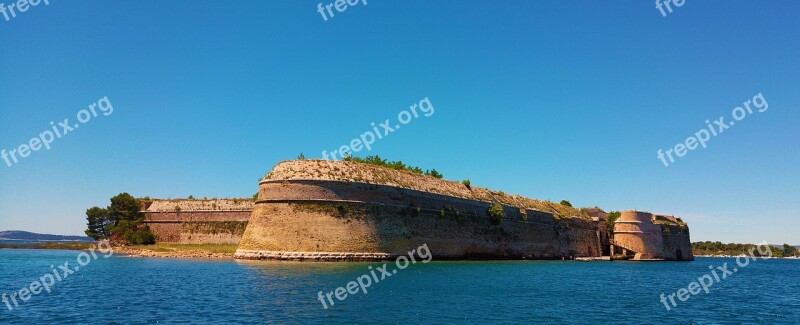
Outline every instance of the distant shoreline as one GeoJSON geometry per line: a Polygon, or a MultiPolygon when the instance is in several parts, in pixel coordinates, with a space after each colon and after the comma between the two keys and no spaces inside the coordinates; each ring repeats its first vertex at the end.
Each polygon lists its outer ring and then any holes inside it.
{"type": "Polygon", "coordinates": [[[96,244],[93,242],[79,242],[73,241],[69,242],[61,241],[59,242],[47,242],[31,243],[9,244],[0,244],[0,249],[37,249],[68,250],[86,250],[94,246],[96,244]]]}
{"type": "MultiPolygon", "coordinates": [[[[695,257],[716,258],[736,258],[742,256],[747,256],[745,255],[735,255],[737,256],[729,255],[695,255],[695,257]]],[[[785,259],[796,260],[800,260],[800,257],[770,257],[764,256],[766,257],[760,257],[758,258],[769,259],[785,259]]]]}

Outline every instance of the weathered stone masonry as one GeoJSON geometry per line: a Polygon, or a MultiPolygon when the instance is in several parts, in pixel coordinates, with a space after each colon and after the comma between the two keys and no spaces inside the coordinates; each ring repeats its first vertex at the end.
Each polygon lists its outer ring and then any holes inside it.
{"type": "Polygon", "coordinates": [[[157,242],[192,244],[212,243],[219,244],[238,244],[245,229],[252,212],[253,201],[246,199],[229,200],[225,199],[212,199],[210,200],[151,200],[143,202],[143,208],[145,215],[145,224],[150,227],[156,237],[157,242]]]}
{"type": "Polygon", "coordinates": [[[633,253],[636,259],[694,260],[688,228],[680,218],[675,218],[670,216],[654,215],[650,213],[637,211],[623,211],[615,224],[613,241],[616,246],[633,253]]]}
{"type": "Polygon", "coordinates": [[[259,259],[325,260],[359,260],[382,259],[403,254],[426,243],[436,259],[557,259],[601,255],[604,246],[598,223],[576,209],[563,210],[574,214],[570,216],[561,215],[553,208],[549,211],[524,207],[525,199],[476,188],[467,188],[462,184],[391,170],[376,170],[371,165],[355,172],[360,181],[330,171],[354,169],[351,162],[331,162],[333,167],[322,173],[314,170],[318,165],[313,161],[293,161],[280,164],[260,184],[259,197],[237,253],[236,258],[259,259]],[[506,216],[499,225],[490,225],[486,211],[493,202],[502,202],[506,216]],[[400,182],[427,189],[422,190],[391,184],[400,182]],[[470,195],[487,198],[483,200],[462,197],[470,195]],[[294,171],[283,164],[295,164],[294,171]],[[506,202],[521,202],[516,207],[506,202]],[[374,182],[379,177],[382,183],[374,182]]]}
{"type": "Polygon", "coordinates": [[[158,242],[239,244],[236,258],[317,261],[384,260],[407,254],[410,250],[426,243],[436,259],[569,259],[577,257],[594,257],[625,253],[631,258],[647,260],[692,260],[688,227],[680,218],[626,210],[616,222],[613,233],[606,229],[607,214],[599,208],[577,209],[562,205],[415,174],[355,162],[300,160],[279,163],[260,183],[257,201],[246,199],[177,200],[149,200],[144,203],[145,223],[153,230],[158,242]],[[491,225],[486,208],[495,203],[502,204],[505,216],[498,225],[491,225]]]}

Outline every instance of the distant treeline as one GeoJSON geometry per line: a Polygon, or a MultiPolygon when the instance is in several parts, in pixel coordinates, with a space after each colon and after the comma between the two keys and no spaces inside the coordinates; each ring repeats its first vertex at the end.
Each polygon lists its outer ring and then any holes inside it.
{"type": "MultiPolygon", "coordinates": [[[[692,243],[694,255],[727,255],[736,256],[742,254],[749,254],[750,248],[754,249],[755,256],[760,256],[756,244],[746,244],[730,243],[724,244],[718,241],[716,242],[706,241],[704,242],[696,242],[692,243]]],[[[771,246],[772,257],[779,257],[798,256],[798,249],[795,247],[785,243],[782,247],[778,246],[771,246]]]]}

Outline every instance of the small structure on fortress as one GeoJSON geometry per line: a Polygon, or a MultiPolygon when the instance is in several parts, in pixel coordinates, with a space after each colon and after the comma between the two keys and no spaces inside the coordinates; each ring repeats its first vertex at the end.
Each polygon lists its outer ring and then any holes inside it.
{"type": "MultiPolygon", "coordinates": [[[[614,225],[613,232],[607,229],[607,214],[601,209],[576,209],[569,206],[504,193],[428,176],[362,163],[346,161],[296,160],[280,162],[259,182],[259,192],[235,255],[238,259],[260,259],[324,261],[381,260],[407,254],[412,249],[426,243],[436,259],[556,259],[597,258],[620,255],[636,260],[693,260],[688,228],[682,219],[634,211],[624,211],[614,225]],[[490,206],[502,206],[502,218],[496,220],[489,216],[490,206]]],[[[159,238],[184,241],[189,235],[184,225],[203,218],[199,211],[161,212],[160,208],[149,212],[148,223],[159,238]],[[159,221],[172,225],[159,228],[159,221]],[[169,229],[170,235],[160,233],[169,229]]],[[[243,214],[235,214],[236,221],[244,220],[243,214]]]]}

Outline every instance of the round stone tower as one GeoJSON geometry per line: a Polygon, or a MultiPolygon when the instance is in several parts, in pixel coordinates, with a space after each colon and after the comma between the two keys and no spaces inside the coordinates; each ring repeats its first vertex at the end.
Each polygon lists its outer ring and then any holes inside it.
{"type": "Polygon", "coordinates": [[[653,216],[651,213],[636,211],[622,211],[620,217],[615,221],[614,232],[614,243],[617,246],[636,253],[635,259],[664,259],[663,252],[664,245],[661,227],[653,222],[653,216]]]}

